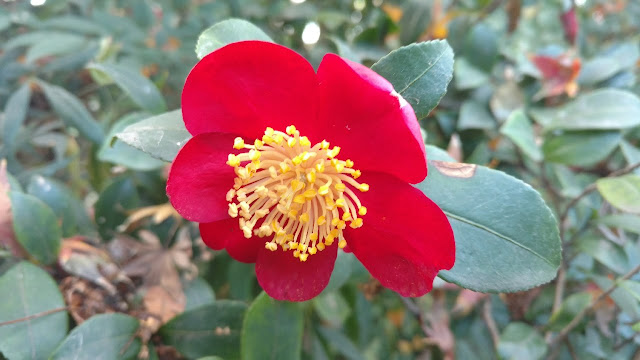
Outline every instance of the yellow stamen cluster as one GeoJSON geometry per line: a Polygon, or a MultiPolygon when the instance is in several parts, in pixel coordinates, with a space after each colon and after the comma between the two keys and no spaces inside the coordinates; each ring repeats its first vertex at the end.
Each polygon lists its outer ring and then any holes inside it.
{"type": "Polygon", "coordinates": [[[347,245],[342,232],[348,226],[355,229],[361,227],[366,210],[353,190],[368,191],[370,185],[354,180],[361,176],[361,171],[353,169],[354,162],[348,159],[344,161],[337,159],[341,147],[333,147],[325,140],[312,146],[310,140],[291,125],[283,132],[267,128],[262,138],[254,141],[253,145],[248,144],[241,138],[235,138],[233,148],[247,151],[237,155],[229,154],[227,164],[233,167],[237,176],[226,197],[229,202],[229,216],[239,218],[239,225],[246,238],[254,236],[272,238],[264,247],[274,252],[280,246],[284,251],[290,250],[296,258],[303,262],[313,255],[336,242],[341,249],[347,245]]]}

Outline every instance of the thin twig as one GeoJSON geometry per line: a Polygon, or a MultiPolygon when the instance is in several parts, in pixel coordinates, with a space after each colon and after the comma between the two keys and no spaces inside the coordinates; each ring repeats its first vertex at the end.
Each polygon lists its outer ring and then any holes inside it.
{"type": "Polygon", "coordinates": [[[488,297],[484,302],[482,315],[485,322],[490,333],[493,342],[494,348],[497,352],[499,341],[499,335],[498,331],[497,326],[491,312],[491,297],[488,297]]]}
{"type": "Polygon", "coordinates": [[[570,355],[573,360],[579,360],[579,358],[576,353],[574,348],[569,338],[568,338],[564,340],[564,342],[568,349],[570,355]]]}
{"type": "Polygon", "coordinates": [[[61,307],[34,314],[21,318],[16,319],[2,322],[0,322],[0,327],[13,324],[31,320],[37,318],[49,315],[55,313],[63,311],[68,310],[68,307],[61,307]]]}

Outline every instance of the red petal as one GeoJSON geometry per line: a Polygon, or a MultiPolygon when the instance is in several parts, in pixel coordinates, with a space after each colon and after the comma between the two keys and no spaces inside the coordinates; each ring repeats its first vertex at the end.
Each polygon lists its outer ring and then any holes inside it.
{"type": "Polygon", "coordinates": [[[440,208],[417,189],[391,176],[379,172],[362,176],[364,181],[371,186],[368,192],[359,194],[359,198],[367,209],[367,214],[363,217],[364,225],[358,229],[345,228],[345,237],[353,253],[382,285],[395,291],[404,296],[421,296],[431,290],[433,281],[439,270],[452,268],[455,260],[455,244],[452,230],[446,217],[440,208]]]}
{"type": "Polygon", "coordinates": [[[411,183],[418,183],[425,178],[427,171],[425,148],[414,112],[410,105],[398,96],[391,95],[396,92],[389,82],[365,66],[345,60],[333,54],[325,56],[318,70],[320,85],[319,116],[312,134],[317,134],[333,144],[341,147],[340,159],[350,158],[358,169],[384,172],[389,173],[411,183]]]}
{"type": "Polygon", "coordinates": [[[309,256],[306,262],[302,262],[293,256],[292,252],[279,250],[271,251],[263,248],[259,251],[256,266],[256,274],[259,283],[266,293],[276,300],[299,301],[306,301],[318,295],[327,285],[334,267],[338,248],[336,244],[309,256]]]}
{"type": "Polygon", "coordinates": [[[208,223],[203,223],[199,224],[201,236],[206,245],[215,250],[220,250],[225,248],[231,257],[238,261],[246,263],[255,263],[259,249],[263,247],[264,243],[262,239],[255,237],[249,239],[245,238],[239,228],[238,219],[233,218],[229,218],[224,220],[208,223]]]}
{"type": "Polygon", "coordinates": [[[232,147],[235,136],[230,134],[221,134],[211,133],[198,135],[190,139],[179,152],[172,164],[169,174],[166,191],[173,206],[182,216],[189,220],[197,222],[211,222],[228,218],[228,203],[225,198],[228,190],[232,187],[235,174],[232,168],[226,164],[228,154],[235,151],[232,147]]]}
{"type": "Polygon", "coordinates": [[[182,95],[182,111],[185,124],[190,133],[194,135],[211,132],[235,133],[251,141],[261,136],[267,126],[282,131],[289,125],[297,125],[302,120],[315,120],[315,101],[318,81],[312,66],[302,57],[290,49],[272,43],[256,41],[244,41],[230,44],[204,57],[191,71],[186,81],[182,95]]]}

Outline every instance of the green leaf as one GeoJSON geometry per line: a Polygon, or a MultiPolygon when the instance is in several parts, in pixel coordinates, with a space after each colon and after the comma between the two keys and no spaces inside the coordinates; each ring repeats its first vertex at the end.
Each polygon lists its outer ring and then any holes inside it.
{"type": "Polygon", "coordinates": [[[490,78],[488,74],[472,65],[465,57],[460,57],[456,59],[454,66],[454,75],[455,73],[454,81],[457,89],[464,90],[476,88],[488,82],[490,78]]]}
{"type": "Polygon", "coordinates": [[[64,341],[56,350],[51,357],[52,360],[61,359],[94,359],[98,356],[102,360],[136,359],[141,346],[141,341],[136,337],[136,332],[139,326],[138,320],[130,316],[113,312],[112,314],[101,314],[93,316],[71,331],[69,335],[64,341]]]}
{"type": "Polygon", "coordinates": [[[122,165],[135,170],[146,171],[157,169],[165,165],[165,162],[154,158],[147,154],[117,139],[116,135],[130,125],[139,121],[148,116],[146,113],[134,113],[126,116],[119,120],[114,124],[102,145],[98,153],[98,158],[102,161],[109,162],[122,165]]]}
{"type": "Polygon", "coordinates": [[[459,118],[457,127],[459,130],[474,129],[483,129],[488,130],[496,128],[496,122],[485,106],[474,100],[468,100],[463,103],[460,110],[459,118]]]}
{"type": "Polygon", "coordinates": [[[255,359],[262,360],[273,360],[300,359],[302,347],[303,323],[303,312],[300,304],[289,302],[278,301],[271,298],[263,291],[251,305],[248,310],[242,327],[241,348],[242,360],[249,360],[255,359]]]}
{"type": "Polygon", "coordinates": [[[539,333],[527,324],[515,322],[508,325],[504,330],[500,337],[498,345],[498,354],[501,359],[518,360],[524,359],[531,360],[542,359],[547,351],[547,344],[539,333]]]}
{"type": "Polygon", "coordinates": [[[511,113],[506,122],[502,126],[499,132],[507,137],[528,157],[537,162],[542,160],[542,153],[534,137],[534,130],[530,120],[522,110],[518,110],[511,113]]]}
{"type": "MultiPolygon", "coordinates": [[[[619,287],[617,288],[609,295],[620,309],[623,312],[630,316],[631,318],[636,319],[640,317],[640,307],[637,301],[640,301],[638,283],[630,280],[629,280],[619,282],[619,287]]],[[[614,285],[614,281],[604,276],[594,276],[593,280],[602,291],[606,291],[614,285]]]]}
{"type": "Polygon", "coordinates": [[[413,108],[418,119],[425,118],[437,105],[446,92],[447,87],[453,76],[453,51],[445,40],[436,40],[408,45],[393,51],[379,60],[371,68],[385,78],[393,85],[395,89],[413,108]]]}
{"type": "Polygon", "coordinates": [[[109,77],[141,108],[154,114],[162,113],[167,111],[167,106],[161,94],[155,84],[147,78],[141,75],[138,71],[134,71],[121,65],[102,63],[89,64],[88,69],[96,70],[105,74],[109,77]]]}
{"type": "Polygon", "coordinates": [[[621,210],[636,213],[640,213],[640,176],[632,174],[628,174],[620,177],[606,178],[599,179],[596,183],[599,192],[605,199],[615,207],[621,210]]]}
{"type": "Polygon", "coordinates": [[[4,143],[9,149],[13,150],[15,139],[24,123],[26,119],[29,108],[29,104],[31,99],[31,91],[29,82],[25,82],[19,89],[10,96],[5,105],[4,112],[3,132],[2,139],[4,143]]]}
{"type": "MultiPolygon", "coordinates": [[[[23,318],[66,307],[63,298],[54,280],[43,270],[27,262],[20,262],[0,277],[0,294],[4,294],[0,303],[0,323],[23,318]]],[[[68,316],[65,311],[59,311],[7,325],[0,326],[0,353],[9,359],[46,359],[65,336],[68,330],[68,316]]]]}
{"type": "Polygon", "coordinates": [[[612,215],[608,215],[598,219],[598,223],[611,227],[618,228],[638,234],[640,234],[640,216],[629,214],[616,214],[612,215]]]}
{"type": "Polygon", "coordinates": [[[605,159],[609,154],[615,150],[623,136],[617,131],[599,132],[594,132],[586,131],[582,132],[566,133],[561,135],[546,139],[542,148],[546,161],[578,166],[591,166],[605,159]]]}
{"type": "Polygon", "coordinates": [[[26,53],[25,58],[26,63],[31,64],[39,59],[50,56],[58,56],[68,54],[79,51],[86,47],[88,42],[85,37],[73,34],[59,34],[51,36],[45,40],[36,43],[31,46],[26,53]]]}
{"type": "Polygon", "coordinates": [[[551,118],[551,122],[546,126],[546,130],[555,129],[582,130],[601,129],[621,129],[628,128],[640,125],[640,99],[634,94],[630,92],[616,89],[606,88],[581,95],[571,102],[563,106],[550,110],[548,114],[551,118]]]}
{"type": "Polygon", "coordinates": [[[220,300],[212,304],[199,307],[185,312],[174,318],[162,327],[159,332],[165,344],[175,347],[180,353],[189,358],[196,358],[211,355],[216,355],[228,360],[239,358],[240,338],[240,332],[244,315],[247,307],[244,303],[236,301],[220,300]]]}
{"type": "Polygon", "coordinates": [[[583,252],[591,256],[598,261],[612,270],[620,274],[625,273],[629,266],[625,252],[620,246],[609,241],[596,236],[588,235],[579,239],[578,248],[583,252]]]}
{"type": "Polygon", "coordinates": [[[354,262],[356,261],[355,257],[351,254],[343,252],[338,252],[334,268],[328,285],[322,292],[325,293],[333,291],[338,289],[348,281],[353,271],[354,262]]]}
{"type": "Polygon", "coordinates": [[[549,321],[548,328],[552,331],[560,331],[572,321],[576,316],[579,313],[587,307],[591,301],[592,297],[590,293],[583,292],[579,293],[573,294],[565,299],[559,309],[553,313],[549,321]]]}
{"type": "MultiPolygon", "coordinates": [[[[626,160],[629,165],[635,164],[640,162],[640,149],[632,145],[628,141],[622,140],[620,144],[620,148],[622,153],[626,160]]],[[[633,173],[640,175],[640,169],[635,169],[633,173]]]]}
{"type": "Polygon", "coordinates": [[[243,300],[250,302],[254,296],[253,292],[254,284],[256,283],[255,266],[254,264],[249,264],[233,261],[229,266],[229,270],[227,275],[229,286],[230,298],[236,300],[243,300]]]}
{"type": "Polygon", "coordinates": [[[77,97],[61,87],[49,84],[39,80],[38,83],[54,110],[67,125],[75,127],[82,135],[97,144],[101,144],[104,138],[104,133],[102,128],[93,117],[77,97]]]}
{"type": "Polygon", "coordinates": [[[47,265],[56,263],[60,248],[62,235],[61,230],[54,212],[44,203],[34,196],[12,191],[10,194],[11,204],[13,215],[13,227],[15,234],[17,240],[32,257],[41,263],[47,265]]]}
{"type": "Polygon", "coordinates": [[[126,211],[133,209],[138,206],[139,199],[137,191],[131,178],[122,178],[114,181],[102,192],[95,205],[95,217],[99,232],[104,239],[110,239],[114,234],[118,225],[122,224],[128,216],[126,211]]]}
{"type": "Polygon", "coordinates": [[[207,305],[211,304],[215,302],[215,293],[206,281],[202,278],[198,277],[189,282],[183,286],[186,299],[185,311],[187,311],[203,305],[207,305]]]}
{"type": "Polygon", "coordinates": [[[127,144],[145,152],[155,158],[170,162],[174,159],[181,147],[191,136],[187,130],[182,120],[182,114],[180,109],[146,119],[128,126],[122,131],[116,134],[116,137],[127,144]]]}
{"type": "Polygon", "coordinates": [[[438,275],[445,280],[475,291],[486,292],[510,292],[524,290],[548,282],[554,278],[561,261],[561,247],[557,223],[553,215],[538,192],[523,182],[502,172],[475,165],[443,162],[429,160],[429,177],[416,186],[421,190],[442,209],[449,218],[456,240],[456,265],[449,271],[441,271],[438,275]]]}
{"type": "Polygon", "coordinates": [[[274,41],[258,27],[247,21],[239,19],[229,19],[219,22],[202,32],[198,38],[195,51],[199,59],[201,59],[210,53],[228,44],[241,41],[254,40],[272,42],[274,41]]]}
{"type": "Polygon", "coordinates": [[[314,308],[322,320],[336,327],[341,326],[351,313],[350,307],[342,295],[338,291],[324,292],[312,300],[314,308]]]}
{"type": "Polygon", "coordinates": [[[317,329],[321,335],[329,345],[342,355],[347,359],[352,360],[364,360],[364,356],[362,355],[360,350],[354,345],[352,341],[348,338],[341,332],[327,327],[322,326],[317,329]]]}
{"type": "Polygon", "coordinates": [[[32,195],[38,198],[50,207],[61,221],[62,237],[70,237],[79,233],[86,234],[90,234],[95,232],[91,221],[83,204],[66,185],[55,180],[47,178],[38,175],[33,177],[27,187],[27,192],[32,195]]]}

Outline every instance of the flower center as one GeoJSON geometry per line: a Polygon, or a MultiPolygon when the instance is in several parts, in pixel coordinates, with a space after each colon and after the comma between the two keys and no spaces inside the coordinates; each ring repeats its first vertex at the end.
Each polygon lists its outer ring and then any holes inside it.
{"type": "Polygon", "coordinates": [[[353,169],[354,163],[350,160],[343,161],[336,158],[341,149],[337,145],[330,149],[330,143],[324,140],[312,146],[307,136],[302,136],[292,124],[283,132],[268,127],[261,139],[256,139],[253,145],[247,145],[241,137],[235,139],[233,147],[238,150],[245,149],[249,151],[237,155],[229,154],[227,164],[234,167],[236,175],[233,188],[228,191],[226,198],[230,203],[228,212],[231,217],[239,217],[239,225],[246,238],[274,236],[264,247],[274,252],[280,246],[284,251],[293,250],[293,256],[304,262],[307,258],[337,241],[340,248],[347,246],[342,231],[348,225],[353,229],[361,227],[367,210],[361,203],[354,190],[369,191],[369,185],[355,181],[362,173],[353,169]]]}

